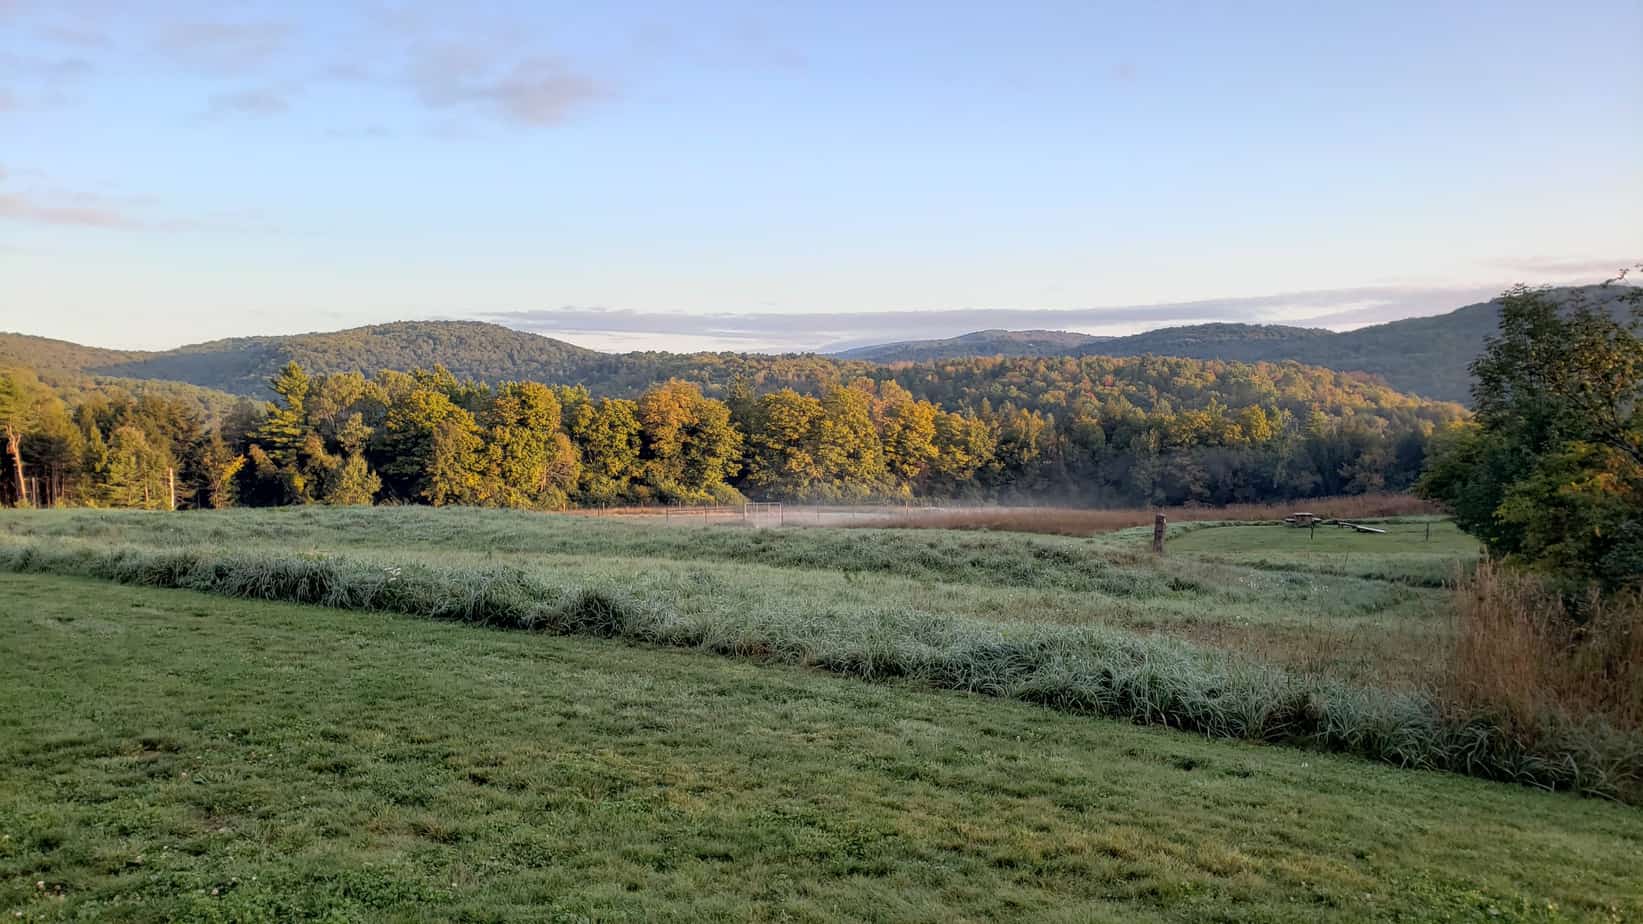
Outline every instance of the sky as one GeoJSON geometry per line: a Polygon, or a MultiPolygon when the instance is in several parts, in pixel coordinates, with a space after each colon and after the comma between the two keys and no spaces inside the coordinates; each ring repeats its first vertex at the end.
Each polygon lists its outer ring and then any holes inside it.
{"type": "Polygon", "coordinates": [[[226,336],[328,330],[401,319],[478,318],[602,349],[822,349],[1007,326],[1115,333],[1208,320],[1296,322],[1342,329],[1474,303],[1513,283],[1597,282],[1643,259],[1643,13],[1637,0],[1458,3],[897,2],[757,3],[202,3],[0,0],[0,328],[110,347],[159,349],[226,336]]]}

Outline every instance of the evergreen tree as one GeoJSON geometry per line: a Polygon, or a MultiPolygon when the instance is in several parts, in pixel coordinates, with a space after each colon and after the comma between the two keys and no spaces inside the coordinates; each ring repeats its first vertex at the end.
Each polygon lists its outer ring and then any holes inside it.
{"type": "Polygon", "coordinates": [[[162,448],[153,445],[142,429],[132,425],[124,425],[115,430],[109,442],[107,466],[104,477],[106,497],[112,506],[151,509],[166,509],[171,500],[168,472],[172,467],[172,461],[162,448]]]}
{"type": "Polygon", "coordinates": [[[372,504],[381,487],[381,479],[372,471],[361,453],[356,450],[348,455],[338,468],[334,481],[325,496],[324,503],[334,506],[367,506],[372,504]]]}

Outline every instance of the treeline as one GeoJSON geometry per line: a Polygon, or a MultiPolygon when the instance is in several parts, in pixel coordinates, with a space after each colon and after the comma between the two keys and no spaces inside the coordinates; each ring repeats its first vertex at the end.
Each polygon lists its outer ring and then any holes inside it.
{"type": "Polygon", "coordinates": [[[1339,373],[1287,364],[1247,365],[1170,359],[968,360],[917,367],[867,367],[877,374],[795,389],[737,370],[718,398],[693,382],[670,379],[628,398],[592,395],[586,388],[521,381],[491,385],[458,378],[446,370],[311,375],[292,362],[271,381],[275,402],[243,401],[218,414],[185,397],[130,393],[113,384],[81,386],[69,401],[22,369],[0,374],[0,416],[13,436],[0,495],[6,502],[163,508],[391,502],[556,508],[598,504],[732,503],[745,498],[846,502],[920,497],[1006,500],[1047,499],[1096,504],[1236,503],[1404,489],[1418,476],[1434,431],[1465,416],[1458,407],[1419,401],[1339,373]]]}

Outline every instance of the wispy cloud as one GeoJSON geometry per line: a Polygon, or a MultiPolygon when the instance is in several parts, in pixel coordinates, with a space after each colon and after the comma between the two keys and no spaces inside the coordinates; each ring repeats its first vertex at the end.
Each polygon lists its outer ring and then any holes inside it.
{"type": "Polygon", "coordinates": [[[22,195],[0,194],[0,218],[28,223],[128,230],[143,227],[143,223],[134,217],[104,206],[67,204],[43,202],[22,195]]]}
{"type": "Polygon", "coordinates": [[[327,137],[335,139],[359,140],[366,139],[382,139],[391,137],[393,132],[379,123],[368,123],[357,127],[328,129],[326,133],[327,137]]]}
{"type": "MultiPolygon", "coordinates": [[[[125,17],[115,6],[55,6],[41,1],[20,7],[18,28],[30,34],[37,49],[25,57],[0,47],[0,71],[11,108],[36,108],[78,100],[79,80],[96,64],[110,71],[153,67],[179,72],[199,86],[200,99],[208,116],[268,116],[293,110],[306,99],[322,99],[331,93],[353,93],[363,86],[403,95],[436,113],[434,119],[473,128],[488,123],[535,130],[560,124],[588,105],[615,97],[616,81],[566,57],[529,19],[514,21],[505,10],[461,9],[433,4],[366,5],[335,17],[324,35],[306,29],[275,7],[204,14],[163,7],[148,11],[140,21],[125,17]]],[[[764,48],[774,41],[754,30],[739,39],[746,49],[764,48]]],[[[607,71],[620,66],[607,60],[607,71]]]]}
{"type": "Polygon", "coordinates": [[[274,22],[244,22],[196,21],[173,23],[163,28],[156,44],[159,50],[186,65],[206,70],[230,73],[241,73],[261,66],[286,47],[296,32],[294,27],[286,23],[274,22]]]}
{"type": "Polygon", "coordinates": [[[1296,324],[1347,328],[1375,322],[1444,312],[1492,297],[1501,287],[1363,287],[1181,302],[1067,309],[975,308],[846,312],[774,312],[702,314],[591,307],[574,307],[486,313],[479,316],[515,328],[606,343],[647,338],[657,341],[687,337],[696,342],[710,341],[726,348],[833,350],[867,343],[947,337],[984,329],[1053,329],[1103,333],[1123,333],[1159,326],[1217,321],[1296,324]]]}
{"type": "Polygon", "coordinates": [[[0,90],[0,112],[50,108],[71,104],[77,100],[80,87],[95,69],[92,63],[83,57],[33,54],[15,54],[0,50],[0,73],[9,83],[0,90]]]}
{"type": "Polygon", "coordinates": [[[479,45],[447,46],[415,50],[409,69],[409,80],[421,102],[433,108],[470,108],[519,124],[536,127],[557,124],[578,107],[608,95],[610,91],[599,82],[570,68],[566,63],[550,56],[532,55],[511,63],[499,63],[493,50],[479,45]]]}
{"type": "MultiPolygon", "coordinates": [[[[1599,259],[1575,257],[1533,256],[1510,258],[1497,261],[1494,265],[1513,272],[1529,274],[1533,276],[1587,276],[1595,279],[1610,278],[1623,269],[1643,261],[1643,250],[1629,257],[1614,257],[1599,259]]],[[[1524,279],[1525,283],[1537,280],[1524,279]]]]}
{"type": "Polygon", "coordinates": [[[108,33],[97,27],[85,23],[71,22],[48,24],[41,29],[41,35],[52,41],[82,48],[106,48],[114,44],[108,33]]]}
{"type": "Polygon", "coordinates": [[[121,231],[208,231],[267,230],[253,215],[224,213],[188,218],[163,214],[147,199],[60,188],[45,184],[39,171],[10,171],[0,166],[0,220],[23,224],[121,231]],[[34,179],[25,185],[17,183],[18,179],[34,179]]]}
{"type": "Polygon", "coordinates": [[[217,117],[235,115],[262,117],[277,115],[286,112],[290,107],[289,97],[283,92],[272,88],[252,88],[213,96],[208,105],[207,115],[217,117]]]}

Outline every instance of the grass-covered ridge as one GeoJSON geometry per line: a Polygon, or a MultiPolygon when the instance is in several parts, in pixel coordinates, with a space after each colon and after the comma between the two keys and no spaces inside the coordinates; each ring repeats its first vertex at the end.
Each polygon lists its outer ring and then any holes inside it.
{"type": "Polygon", "coordinates": [[[1280,748],[1240,745],[900,684],[848,684],[815,672],[636,646],[391,617],[350,618],[334,611],[56,577],[0,575],[0,717],[0,913],[29,920],[214,921],[868,920],[1223,921],[1615,921],[1643,917],[1638,812],[1609,804],[1280,748]]]}
{"type": "MultiPolygon", "coordinates": [[[[903,679],[931,687],[1019,699],[1064,710],[1169,726],[1217,737],[1283,743],[1403,765],[1635,800],[1643,779],[1643,740],[1598,728],[1552,727],[1528,744],[1508,734],[1483,714],[1455,714],[1416,694],[1349,685],[1325,676],[1296,674],[1241,656],[1092,625],[1063,625],[973,618],[908,607],[862,606],[845,610],[799,599],[771,609],[715,606],[684,609],[610,585],[506,563],[441,566],[414,560],[398,563],[334,553],[291,554],[272,551],[13,538],[0,545],[0,570],[100,578],[128,584],[189,589],[222,596],[307,603],[347,610],[381,610],[490,626],[606,637],[808,666],[869,680],[903,679]]],[[[1065,556],[1032,554],[1029,544],[1023,581],[1038,567],[1091,580],[1107,593],[1173,593],[1168,575],[1154,575],[1158,585],[1110,562],[1099,569],[1065,556]],[[1120,580],[1103,589],[1099,577],[1111,571],[1120,580]]]]}

